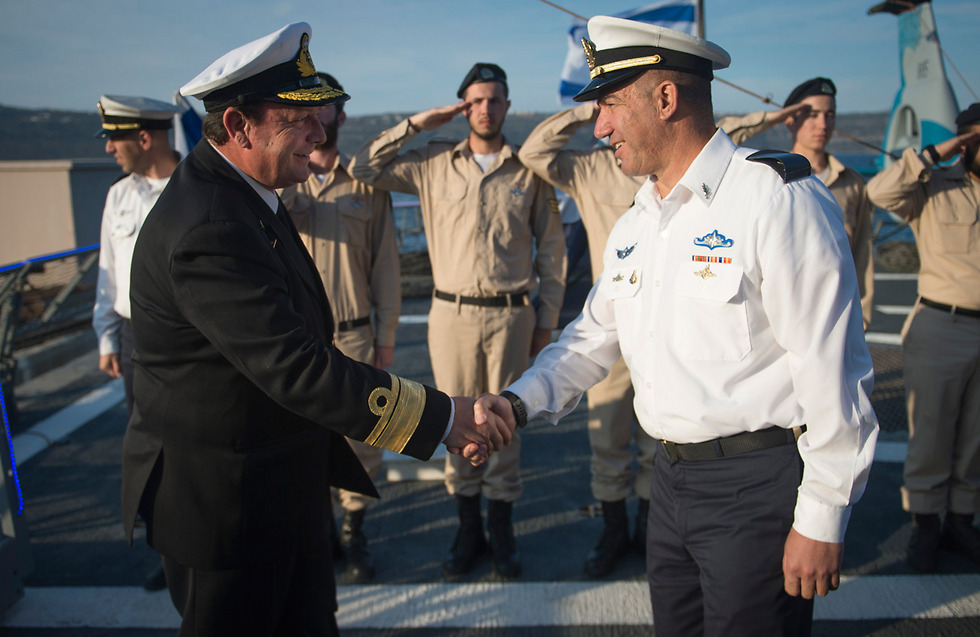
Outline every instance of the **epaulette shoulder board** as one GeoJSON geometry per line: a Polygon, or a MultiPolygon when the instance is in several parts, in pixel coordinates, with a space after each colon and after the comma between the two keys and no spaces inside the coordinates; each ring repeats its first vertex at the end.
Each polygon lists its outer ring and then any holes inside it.
{"type": "Polygon", "coordinates": [[[766,164],[777,172],[786,184],[811,175],[811,167],[809,162],[803,155],[773,150],[761,150],[749,155],[746,160],[766,164]]]}

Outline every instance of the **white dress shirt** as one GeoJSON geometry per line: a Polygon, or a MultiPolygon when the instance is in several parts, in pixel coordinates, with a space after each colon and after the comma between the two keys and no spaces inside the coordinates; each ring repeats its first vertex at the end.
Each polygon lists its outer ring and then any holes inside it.
{"type": "Polygon", "coordinates": [[[120,352],[119,333],[123,320],[128,320],[131,314],[129,289],[130,285],[130,270],[135,243],[140,229],[148,213],[169,181],[169,177],[161,179],[151,179],[132,173],[114,184],[108,192],[102,221],[99,269],[93,318],[93,326],[98,338],[100,355],[120,352]]]}
{"type": "Polygon", "coordinates": [[[603,255],[605,269],[587,299],[583,312],[509,390],[523,398],[530,418],[540,414],[553,422],[574,409],[583,391],[604,377],[622,350],[636,391],[635,410],[641,427],[652,437],[679,443],[692,443],[775,426],[789,428],[808,425],[798,444],[805,466],[793,523],[800,534],[824,542],[842,542],[852,504],[862,496],[873,457],[878,425],[869,398],[873,384],[872,362],[864,338],[857,282],[839,207],[827,189],[814,177],[785,183],[773,168],[745,159],[754,151],[735,147],[726,134],[718,130],[667,197],[661,198],[652,179],[641,186],[634,205],[616,224],[603,255]]]}

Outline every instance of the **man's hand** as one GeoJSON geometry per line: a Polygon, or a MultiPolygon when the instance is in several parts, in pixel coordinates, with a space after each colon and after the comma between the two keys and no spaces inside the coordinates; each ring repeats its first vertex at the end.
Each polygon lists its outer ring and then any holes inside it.
{"type": "Polygon", "coordinates": [[[946,161],[960,154],[968,155],[968,148],[980,142],[980,130],[973,130],[973,131],[956,136],[936,145],[935,148],[941,161],[946,161]]]}
{"type": "Polygon", "coordinates": [[[797,103],[775,111],[769,111],[764,114],[765,121],[773,121],[777,123],[787,122],[789,119],[799,117],[806,118],[812,109],[811,105],[801,102],[797,103]]]}
{"type": "Polygon", "coordinates": [[[533,358],[545,347],[551,342],[552,334],[552,330],[545,328],[535,328],[532,337],[530,352],[529,353],[531,358],[533,358]]]}
{"type": "Polygon", "coordinates": [[[478,398],[474,405],[474,416],[477,423],[485,422],[492,417],[499,419],[499,424],[502,424],[512,434],[517,427],[514,410],[511,404],[507,399],[495,394],[485,393],[478,398]]]}
{"type": "Polygon", "coordinates": [[[394,347],[375,345],[374,352],[374,366],[379,369],[385,369],[394,363],[394,347]]]}
{"type": "Polygon", "coordinates": [[[810,539],[798,533],[795,529],[791,529],[785,543],[783,560],[784,582],[785,591],[792,596],[801,596],[806,599],[812,599],[815,593],[820,596],[826,596],[829,591],[838,589],[840,582],[840,570],[843,554],[843,543],[828,543],[810,539]]]}
{"type": "Polygon", "coordinates": [[[409,123],[414,127],[421,130],[433,130],[451,121],[455,116],[464,111],[467,107],[467,103],[462,101],[457,104],[434,108],[426,110],[409,117],[409,123]]]}
{"type": "MultiPolygon", "coordinates": [[[[462,455],[475,466],[480,466],[492,453],[511,443],[514,428],[513,424],[509,424],[495,412],[501,407],[485,408],[486,402],[477,408],[476,399],[465,397],[453,397],[455,412],[452,427],[444,442],[449,452],[462,455]]],[[[510,404],[504,399],[499,399],[504,401],[510,410],[510,404]]],[[[513,416],[511,412],[510,418],[513,423],[513,416]]]]}
{"type": "Polygon", "coordinates": [[[99,369],[107,374],[112,378],[118,378],[122,376],[120,357],[118,353],[111,353],[100,355],[99,362],[99,369]]]}

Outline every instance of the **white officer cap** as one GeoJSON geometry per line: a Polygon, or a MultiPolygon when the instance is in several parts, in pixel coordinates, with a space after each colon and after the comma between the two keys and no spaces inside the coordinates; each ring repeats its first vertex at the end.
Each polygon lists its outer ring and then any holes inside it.
{"type": "Polygon", "coordinates": [[[588,21],[589,38],[582,41],[590,71],[591,82],[572,99],[580,102],[596,99],[613,87],[634,78],[647,70],[660,69],[687,72],[712,80],[714,70],[726,68],[730,65],[730,56],[725,50],[711,42],[673,29],[626,19],[603,16],[596,16],[588,21]]]}
{"type": "Polygon", "coordinates": [[[144,129],[149,130],[165,130],[172,127],[173,117],[178,111],[177,107],[166,102],[143,97],[102,95],[97,105],[102,119],[102,128],[96,133],[94,137],[105,137],[117,134],[144,129]]]}
{"type": "Polygon", "coordinates": [[[220,112],[226,108],[261,101],[300,106],[321,106],[350,99],[347,93],[321,83],[308,49],[312,29],[305,21],[288,25],[271,34],[237,48],[222,56],[180,89],[181,95],[196,97],[203,101],[207,112],[220,112]]]}

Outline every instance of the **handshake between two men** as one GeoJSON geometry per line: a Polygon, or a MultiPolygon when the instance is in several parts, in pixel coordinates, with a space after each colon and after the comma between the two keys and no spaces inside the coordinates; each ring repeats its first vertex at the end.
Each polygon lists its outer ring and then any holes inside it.
{"type": "Polygon", "coordinates": [[[511,402],[502,396],[486,393],[477,399],[458,396],[452,398],[455,409],[451,429],[443,442],[450,453],[462,455],[475,466],[483,464],[491,454],[510,444],[517,422],[511,402]]]}

